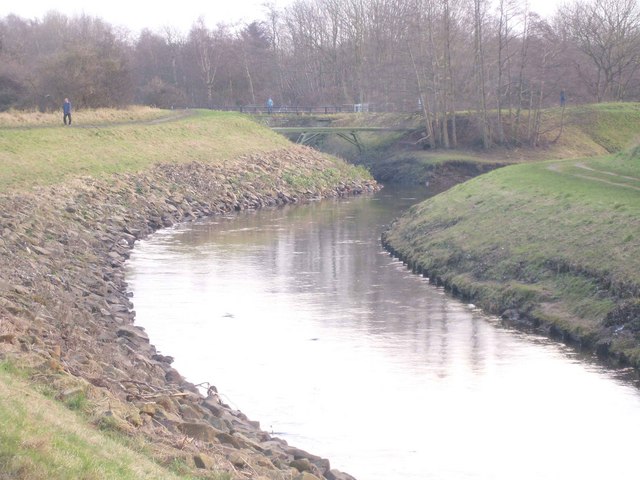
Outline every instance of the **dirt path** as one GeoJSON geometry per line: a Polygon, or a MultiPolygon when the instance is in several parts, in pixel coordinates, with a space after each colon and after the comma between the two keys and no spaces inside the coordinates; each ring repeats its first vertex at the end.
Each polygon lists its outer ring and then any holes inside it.
{"type": "Polygon", "coordinates": [[[602,170],[598,170],[588,166],[582,163],[576,163],[575,166],[579,168],[599,173],[629,180],[637,182],[640,182],[640,178],[630,176],[626,176],[622,175],[612,172],[602,170]]]}
{"type": "MultiPolygon", "coordinates": [[[[184,110],[173,110],[167,115],[161,117],[132,119],[134,120],[111,121],[83,122],[81,118],[78,121],[78,114],[73,117],[73,124],[68,128],[88,128],[92,129],[101,128],[109,128],[117,126],[130,125],[153,125],[171,122],[181,120],[192,116],[196,114],[195,110],[186,109],[184,110]]],[[[0,124],[0,130],[30,130],[41,129],[60,128],[65,126],[61,123],[33,123],[25,125],[4,125],[0,124]]]]}
{"type": "MultiPolygon", "coordinates": [[[[547,168],[552,171],[559,173],[564,173],[577,178],[599,182],[618,187],[640,191],[640,186],[632,185],[628,183],[624,183],[612,181],[594,176],[568,172],[562,169],[559,164],[550,164],[547,168]]],[[[582,163],[575,163],[573,166],[580,169],[600,175],[605,175],[609,176],[613,179],[618,179],[622,181],[626,180],[640,184],[640,178],[622,175],[610,171],[600,170],[590,167],[582,163]]]]}
{"type": "MultiPolygon", "coordinates": [[[[637,187],[632,185],[621,183],[614,182],[599,178],[586,175],[575,174],[571,176],[588,180],[591,180],[619,187],[632,189],[635,190],[640,191],[640,187],[637,187]]],[[[603,171],[599,173],[604,173],[603,171]]]]}

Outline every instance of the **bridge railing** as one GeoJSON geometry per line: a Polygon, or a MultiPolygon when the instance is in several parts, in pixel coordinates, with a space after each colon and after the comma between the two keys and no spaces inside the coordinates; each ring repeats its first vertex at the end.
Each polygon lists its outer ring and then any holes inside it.
{"type": "MultiPolygon", "coordinates": [[[[314,106],[274,106],[271,110],[271,114],[323,114],[346,113],[371,112],[377,112],[396,111],[396,109],[385,106],[369,104],[353,104],[314,106]]],[[[211,107],[212,110],[231,111],[252,114],[269,114],[268,108],[264,105],[243,105],[241,106],[215,106],[211,107]]]]}
{"type": "MultiPolygon", "coordinates": [[[[353,112],[353,105],[338,106],[334,105],[329,105],[325,106],[273,106],[271,114],[327,114],[353,112]]],[[[231,111],[235,111],[243,113],[256,114],[269,114],[267,106],[257,105],[243,105],[241,106],[215,106],[210,109],[214,110],[231,111]]]]}

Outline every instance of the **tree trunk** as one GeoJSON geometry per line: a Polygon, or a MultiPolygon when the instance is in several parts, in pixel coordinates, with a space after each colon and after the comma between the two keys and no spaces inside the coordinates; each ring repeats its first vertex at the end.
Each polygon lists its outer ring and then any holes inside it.
{"type": "Polygon", "coordinates": [[[457,136],[455,106],[455,86],[451,58],[451,14],[449,0],[443,0],[444,16],[444,45],[445,50],[444,54],[446,83],[445,88],[445,103],[449,113],[445,117],[445,123],[444,128],[448,136],[448,125],[447,116],[451,119],[451,127],[450,144],[451,148],[457,148],[457,136]]]}
{"type": "Polygon", "coordinates": [[[483,146],[487,150],[490,145],[490,135],[488,121],[488,117],[486,95],[486,86],[484,64],[483,42],[482,27],[483,21],[482,0],[474,0],[474,20],[475,26],[474,30],[475,48],[475,64],[477,89],[479,108],[480,123],[483,146]]]}
{"type": "Polygon", "coordinates": [[[416,83],[418,88],[420,104],[425,125],[425,130],[427,145],[431,148],[435,147],[431,114],[429,108],[428,99],[427,95],[424,94],[421,76],[412,51],[410,43],[408,43],[408,49],[414,72],[416,79],[416,83]]]}
{"type": "Polygon", "coordinates": [[[249,65],[245,56],[245,71],[247,78],[249,89],[249,93],[253,104],[256,104],[256,98],[254,90],[253,82],[251,74],[250,75],[249,65]]]}

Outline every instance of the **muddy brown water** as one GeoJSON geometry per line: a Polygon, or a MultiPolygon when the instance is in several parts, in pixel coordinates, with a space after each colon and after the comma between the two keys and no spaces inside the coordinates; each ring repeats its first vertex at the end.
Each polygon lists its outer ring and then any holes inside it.
{"type": "Polygon", "coordinates": [[[544,338],[504,328],[497,319],[455,299],[408,270],[380,248],[380,231],[397,215],[425,195],[424,191],[385,189],[376,195],[223,217],[164,230],[137,244],[126,269],[138,321],[162,353],[176,357],[174,366],[193,383],[210,382],[217,387],[225,401],[293,445],[330,459],[333,467],[350,473],[360,480],[567,479],[637,478],[637,435],[640,430],[640,391],[619,372],[607,370],[569,349],[544,338]]]}

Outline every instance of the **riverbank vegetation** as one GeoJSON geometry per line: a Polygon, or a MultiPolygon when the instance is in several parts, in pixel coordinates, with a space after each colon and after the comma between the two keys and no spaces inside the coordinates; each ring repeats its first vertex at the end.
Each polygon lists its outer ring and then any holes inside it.
{"type": "Polygon", "coordinates": [[[194,477],[180,475],[160,466],[145,451],[146,446],[142,439],[132,439],[119,435],[105,427],[98,429],[92,427],[89,421],[91,403],[85,398],[83,390],[74,389],[68,392],[64,401],[54,400],[55,390],[50,386],[32,383],[28,378],[35,373],[19,368],[10,361],[0,362],[0,425],[0,468],[3,478],[38,480],[60,480],[90,478],[133,480],[144,479],[186,479],[194,477]]]}
{"type": "Polygon", "coordinates": [[[640,190],[640,159],[636,148],[627,152],[593,158],[554,160],[505,167],[459,185],[418,205],[397,221],[385,235],[385,244],[415,269],[486,310],[513,322],[538,328],[619,361],[640,368],[640,190]]]}

